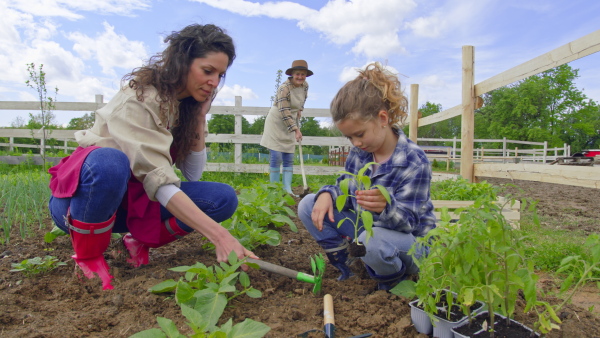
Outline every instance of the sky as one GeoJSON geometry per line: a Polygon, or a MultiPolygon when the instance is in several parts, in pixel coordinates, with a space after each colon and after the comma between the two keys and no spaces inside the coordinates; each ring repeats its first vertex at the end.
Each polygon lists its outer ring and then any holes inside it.
{"type": "MultiPolygon", "coordinates": [[[[310,87],[305,108],[329,108],[330,101],[342,85],[356,76],[356,70],[374,61],[380,61],[398,74],[408,98],[411,84],[419,84],[419,107],[428,101],[450,108],[461,103],[461,46],[470,45],[475,48],[475,84],[483,80],[600,29],[600,1],[594,0],[326,0],[278,1],[214,0],[0,0],[0,101],[37,101],[36,91],[24,84],[28,80],[27,63],[43,64],[49,95],[58,86],[57,102],[94,102],[96,93],[104,95],[104,102],[108,102],[120,87],[122,77],[164,49],[163,37],[192,23],[214,24],[226,30],[235,40],[237,57],[227,73],[226,82],[212,105],[233,106],[235,96],[242,96],[243,106],[264,107],[266,113],[275,89],[277,71],[289,69],[293,60],[304,59],[315,74],[307,79],[310,87]]],[[[600,52],[569,63],[580,72],[575,85],[589,98],[600,102],[600,52]]],[[[0,111],[0,126],[10,126],[19,116],[27,122],[30,111],[0,111]]],[[[87,112],[57,112],[56,123],[63,125],[87,112]]]]}

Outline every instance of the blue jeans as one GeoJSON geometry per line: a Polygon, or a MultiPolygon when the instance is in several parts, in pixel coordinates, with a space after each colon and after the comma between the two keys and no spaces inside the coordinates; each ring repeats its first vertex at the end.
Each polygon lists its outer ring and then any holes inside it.
{"type": "MultiPolygon", "coordinates": [[[[117,211],[117,215],[113,232],[118,233],[128,232],[126,221],[127,216],[126,211],[119,207],[127,189],[127,183],[131,174],[129,161],[125,154],[119,150],[111,148],[101,148],[91,151],[81,167],[80,180],[77,190],[71,198],[57,198],[50,196],[49,207],[52,218],[56,225],[68,234],[68,228],[65,222],[65,218],[69,207],[72,218],[85,223],[98,223],[106,221],[117,211]]],[[[181,182],[181,190],[205,213],[217,222],[221,222],[231,217],[237,208],[238,202],[235,190],[230,186],[222,183],[197,181],[199,182],[181,182]]],[[[161,221],[173,217],[171,213],[161,205],[161,221]]],[[[188,233],[194,230],[177,219],[178,225],[188,233]]]]}
{"type": "Polygon", "coordinates": [[[273,150],[270,150],[270,167],[273,168],[279,168],[283,161],[283,167],[292,167],[293,165],[293,161],[294,153],[286,153],[273,150]]]}
{"type": "MultiPolygon", "coordinates": [[[[406,254],[416,241],[415,237],[411,234],[380,227],[373,227],[373,235],[366,244],[365,241],[366,233],[361,229],[357,240],[365,245],[366,255],[360,258],[378,275],[383,276],[390,275],[402,270],[403,266],[407,267],[405,274],[414,274],[418,272],[418,268],[414,262],[412,256],[406,254]]],[[[318,244],[325,249],[332,249],[340,246],[346,237],[350,240],[354,240],[354,225],[348,220],[344,221],[341,226],[337,227],[338,222],[347,217],[354,220],[357,216],[349,210],[338,212],[334,205],[334,221],[330,222],[327,215],[323,221],[323,228],[320,232],[312,222],[311,215],[315,200],[315,194],[309,194],[301,200],[298,206],[298,215],[305,227],[318,244]]],[[[417,257],[421,256],[426,251],[421,248],[417,250],[417,257]]],[[[361,228],[363,223],[358,223],[361,228]]]]}

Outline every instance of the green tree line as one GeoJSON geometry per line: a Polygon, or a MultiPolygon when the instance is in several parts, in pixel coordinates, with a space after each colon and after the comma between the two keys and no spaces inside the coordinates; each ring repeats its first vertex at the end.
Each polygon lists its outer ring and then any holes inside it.
{"type": "MultiPolygon", "coordinates": [[[[565,64],[555,68],[490,92],[483,95],[484,105],[475,111],[475,139],[501,139],[505,137],[510,140],[541,142],[548,141],[548,147],[562,147],[565,142],[571,146],[572,152],[588,149],[600,149],[600,104],[589,98],[575,86],[575,80],[579,77],[578,71],[565,64]]],[[[30,119],[26,124],[16,118],[11,127],[37,130],[42,127],[41,120],[45,121],[46,129],[70,129],[77,130],[90,128],[94,120],[94,112],[86,113],[82,118],[73,118],[65,128],[56,125],[52,112],[46,112],[43,119],[38,115],[30,114],[30,119]]],[[[461,130],[461,117],[457,116],[447,120],[418,128],[418,138],[460,138],[461,130]]],[[[300,122],[303,136],[340,136],[339,132],[334,128],[322,126],[315,117],[302,117],[300,122]]],[[[234,134],[234,116],[213,114],[208,123],[210,133],[227,134],[234,134]]],[[[251,122],[242,116],[242,133],[258,135],[263,133],[266,116],[260,116],[251,122]]],[[[427,102],[420,107],[419,112],[425,117],[442,111],[442,104],[427,102]]],[[[327,147],[315,146],[303,146],[303,152],[318,155],[327,153],[327,147]]],[[[243,144],[243,151],[267,153],[267,149],[257,144],[243,144]]],[[[232,151],[234,144],[210,144],[213,151],[232,151]]],[[[18,141],[33,144],[33,139],[18,141]]],[[[430,145],[426,142],[419,142],[423,145],[430,145]]],[[[525,144],[519,148],[528,148],[525,144]]],[[[499,142],[496,147],[501,147],[499,142]]]]}

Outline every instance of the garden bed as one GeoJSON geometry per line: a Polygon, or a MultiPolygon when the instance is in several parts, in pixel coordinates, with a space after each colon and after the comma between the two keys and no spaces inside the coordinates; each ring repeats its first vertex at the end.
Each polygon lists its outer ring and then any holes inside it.
{"type": "MultiPolygon", "coordinates": [[[[114,276],[114,290],[102,291],[98,279],[79,281],[73,274],[72,250],[68,237],[60,237],[51,244],[44,243],[42,237],[50,228],[50,219],[45,219],[48,229],[37,230],[36,236],[23,240],[15,233],[10,244],[0,246],[0,302],[2,309],[0,316],[0,336],[13,337],[127,337],[142,330],[157,327],[156,316],[173,319],[182,332],[190,334],[177,304],[165,294],[153,295],[146,290],[169,278],[178,279],[182,274],[166,270],[172,267],[194,264],[199,261],[207,265],[215,264],[215,254],[201,250],[200,235],[193,234],[168,246],[151,251],[151,264],[135,269],[130,267],[122,256],[115,253],[121,248],[116,242],[106,256],[114,276]],[[11,264],[30,257],[52,255],[69,264],[44,276],[35,278],[24,278],[21,274],[10,272],[11,264]]],[[[323,294],[328,293],[333,296],[337,337],[347,337],[371,332],[374,337],[420,337],[411,322],[409,300],[381,291],[375,291],[376,282],[367,278],[360,266],[356,268],[357,278],[340,283],[335,280],[339,273],[328,264],[323,284],[323,294]]],[[[263,298],[253,299],[244,296],[236,298],[222,316],[223,321],[231,317],[236,324],[248,317],[272,327],[266,337],[292,337],[308,330],[323,328],[323,298],[312,295],[312,285],[262,271],[251,270],[250,275],[252,286],[263,292],[263,298]]],[[[539,200],[538,213],[545,218],[542,226],[587,232],[598,232],[600,227],[600,211],[597,206],[600,199],[600,190],[534,182],[514,181],[523,191],[523,196],[539,200]]],[[[277,247],[264,246],[254,250],[257,255],[267,261],[310,274],[309,256],[322,252],[295,217],[300,232],[294,233],[283,227],[281,245],[277,247]]],[[[597,289],[573,300],[577,305],[569,305],[558,315],[563,319],[562,330],[550,332],[546,337],[595,337],[600,323],[597,306],[595,315],[587,310],[591,305],[600,304],[597,289]]],[[[516,312],[516,320],[533,327],[534,316],[523,314],[520,306],[516,312]]],[[[550,278],[542,278],[539,287],[549,291],[557,286],[550,278]]],[[[509,181],[494,179],[491,183],[505,183],[509,181]]],[[[295,187],[297,193],[302,192],[302,187],[295,187]]]]}

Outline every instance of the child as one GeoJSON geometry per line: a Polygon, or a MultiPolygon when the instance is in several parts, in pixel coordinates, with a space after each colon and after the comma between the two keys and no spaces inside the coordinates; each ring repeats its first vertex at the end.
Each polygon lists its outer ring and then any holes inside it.
{"type": "Polygon", "coordinates": [[[342,212],[338,212],[334,202],[341,193],[339,182],[351,176],[344,174],[337,179],[337,185],[328,185],[321,188],[317,194],[307,195],[300,203],[298,209],[299,216],[308,231],[325,251],[331,264],[341,271],[340,281],[353,276],[348,265],[348,241],[354,240],[354,225],[347,220],[337,227],[338,222],[345,218],[356,219],[355,211],[358,205],[373,214],[373,236],[365,243],[366,234],[361,228],[358,239],[365,247],[367,253],[361,258],[369,275],[378,282],[378,290],[388,290],[411,274],[418,273],[418,268],[407,253],[418,237],[423,236],[436,225],[430,195],[431,167],[425,153],[402,132],[398,124],[406,119],[407,98],[403,95],[398,77],[387,71],[378,63],[371,63],[353,80],[342,87],[332,101],[330,109],[334,124],[354,146],[350,151],[345,166],[346,171],[355,174],[368,162],[378,162],[367,171],[373,185],[383,185],[392,197],[389,205],[378,189],[357,191],[354,183],[350,184],[349,191],[357,197],[348,199],[342,212]]]}

